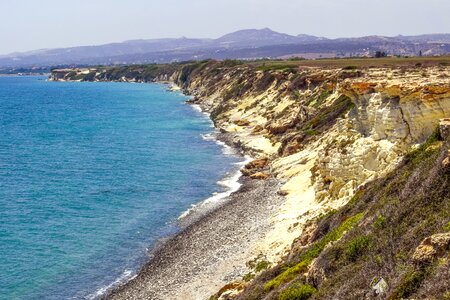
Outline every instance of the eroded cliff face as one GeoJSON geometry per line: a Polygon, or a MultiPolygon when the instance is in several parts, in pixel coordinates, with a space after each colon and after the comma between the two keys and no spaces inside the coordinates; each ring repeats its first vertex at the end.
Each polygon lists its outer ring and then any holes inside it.
{"type": "MultiPolygon", "coordinates": [[[[315,218],[345,205],[359,188],[378,178],[382,178],[396,167],[405,154],[432,134],[440,119],[450,117],[450,67],[408,67],[355,69],[311,68],[286,68],[256,67],[249,64],[208,61],[149,72],[127,72],[123,70],[112,73],[104,70],[77,71],[77,73],[93,74],[89,80],[112,80],[138,82],[159,81],[172,81],[193,97],[189,102],[199,105],[210,114],[218,130],[232,134],[234,144],[256,159],[264,159],[266,171],[253,178],[265,179],[267,174],[276,178],[280,182],[278,194],[285,196],[285,201],[271,220],[272,228],[260,242],[249,251],[250,256],[257,257],[262,254],[270,263],[276,263],[288,252],[293,241],[300,236],[305,236],[305,224],[315,218]]],[[[67,71],[54,72],[54,78],[85,80],[83,76],[68,75],[67,71]]]]}
{"type": "Polygon", "coordinates": [[[281,182],[280,193],[286,196],[285,203],[273,220],[273,231],[267,234],[267,239],[255,248],[254,253],[263,252],[270,260],[275,261],[283,255],[292,241],[301,234],[305,222],[332,209],[339,208],[350,200],[358,187],[370,181],[384,176],[395,167],[406,152],[413,146],[424,141],[433,131],[441,118],[450,116],[450,71],[448,67],[432,68],[344,70],[336,69],[303,69],[283,71],[255,70],[247,66],[238,66],[231,68],[218,68],[213,63],[196,70],[182,80],[178,77],[175,81],[194,97],[193,103],[199,104],[210,113],[217,127],[223,131],[233,133],[234,143],[255,157],[269,157],[271,174],[281,182]]]}

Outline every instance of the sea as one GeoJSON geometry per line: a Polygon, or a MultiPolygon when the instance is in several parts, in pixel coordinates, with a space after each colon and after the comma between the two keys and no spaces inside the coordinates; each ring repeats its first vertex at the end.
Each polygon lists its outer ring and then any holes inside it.
{"type": "Polygon", "coordinates": [[[197,108],[186,104],[187,96],[169,91],[166,85],[158,84],[104,83],[82,82],[49,82],[45,76],[24,77],[0,77],[0,299],[96,299],[111,288],[134,277],[139,269],[149,258],[153,247],[161,240],[175,234],[181,229],[178,220],[200,204],[219,200],[237,188],[238,171],[244,158],[214,139],[215,131],[209,118],[197,108]]]}

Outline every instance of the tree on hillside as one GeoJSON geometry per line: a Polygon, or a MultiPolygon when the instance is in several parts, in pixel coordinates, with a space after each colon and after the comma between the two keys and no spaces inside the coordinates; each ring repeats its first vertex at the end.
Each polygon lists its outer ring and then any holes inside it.
{"type": "Polygon", "coordinates": [[[376,51],[375,56],[377,58],[387,57],[387,53],[384,51],[376,51]]]}

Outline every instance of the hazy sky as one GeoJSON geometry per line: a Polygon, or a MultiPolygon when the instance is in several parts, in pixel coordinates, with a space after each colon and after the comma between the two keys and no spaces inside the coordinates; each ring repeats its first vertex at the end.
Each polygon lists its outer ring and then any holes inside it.
{"type": "Polygon", "coordinates": [[[291,34],[304,33],[329,37],[358,36],[378,34],[383,35],[438,33],[450,32],[450,0],[214,0],[49,0],[0,0],[0,54],[34,49],[96,44],[121,41],[131,39],[169,37],[216,37],[239,29],[268,27],[274,30],[291,34]]]}

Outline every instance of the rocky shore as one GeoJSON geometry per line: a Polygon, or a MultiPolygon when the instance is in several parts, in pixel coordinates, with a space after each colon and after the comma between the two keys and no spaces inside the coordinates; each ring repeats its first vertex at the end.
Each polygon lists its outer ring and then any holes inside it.
{"type": "Polygon", "coordinates": [[[231,195],[223,205],[206,215],[166,242],[156,250],[150,262],[142,268],[137,277],[105,297],[107,299],[179,299],[190,300],[207,299],[229,282],[241,279],[249,271],[246,265],[248,258],[259,253],[248,253],[252,246],[262,238],[270,226],[269,219],[276,211],[278,206],[284,199],[275,193],[279,185],[275,179],[264,181],[243,178],[241,189],[231,195]]]}
{"type": "MultiPolygon", "coordinates": [[[[191,300],[208,299],[219,290],[231,282],[243,282],[240,286],[235,286],[233,290],[238,291],[244,287],[245,283],[243,279],[254,271],[254,264],[270,264],[264,253],[260,251],[258,247],[273,227],[273,217],[279,212],[279,208],[286,199],[279,193],[280,183],[276,178],[257,178],[250,176],[244,176],[239,179],[240,189],[217,203],[213,203],[189,214],[178,220],[180,226],[184,228],[181,232],[160,242],[150,253],[151,258],[132,280],[107,292],[101,299],[141,299],[164,300],[168,299],[191,300]]],[[[229,132],[220,131],[215,134],[215,138],[243,155],[247,154],[236,142],[237,135],[229,132]]],[[[169,91],[180,92],[181,88],[174,83],[170,83],[169,91]]],[[[210,112],[210,106],[199,104],[203,111],[210,112]]],[[[193,105],[195,101],[188,101],[187,105],[193,105]]],[[[245,175],[245,167],[241,170],[245,175]]],[[[251,162],[246,166],[252,166],[251,162]]]]}

